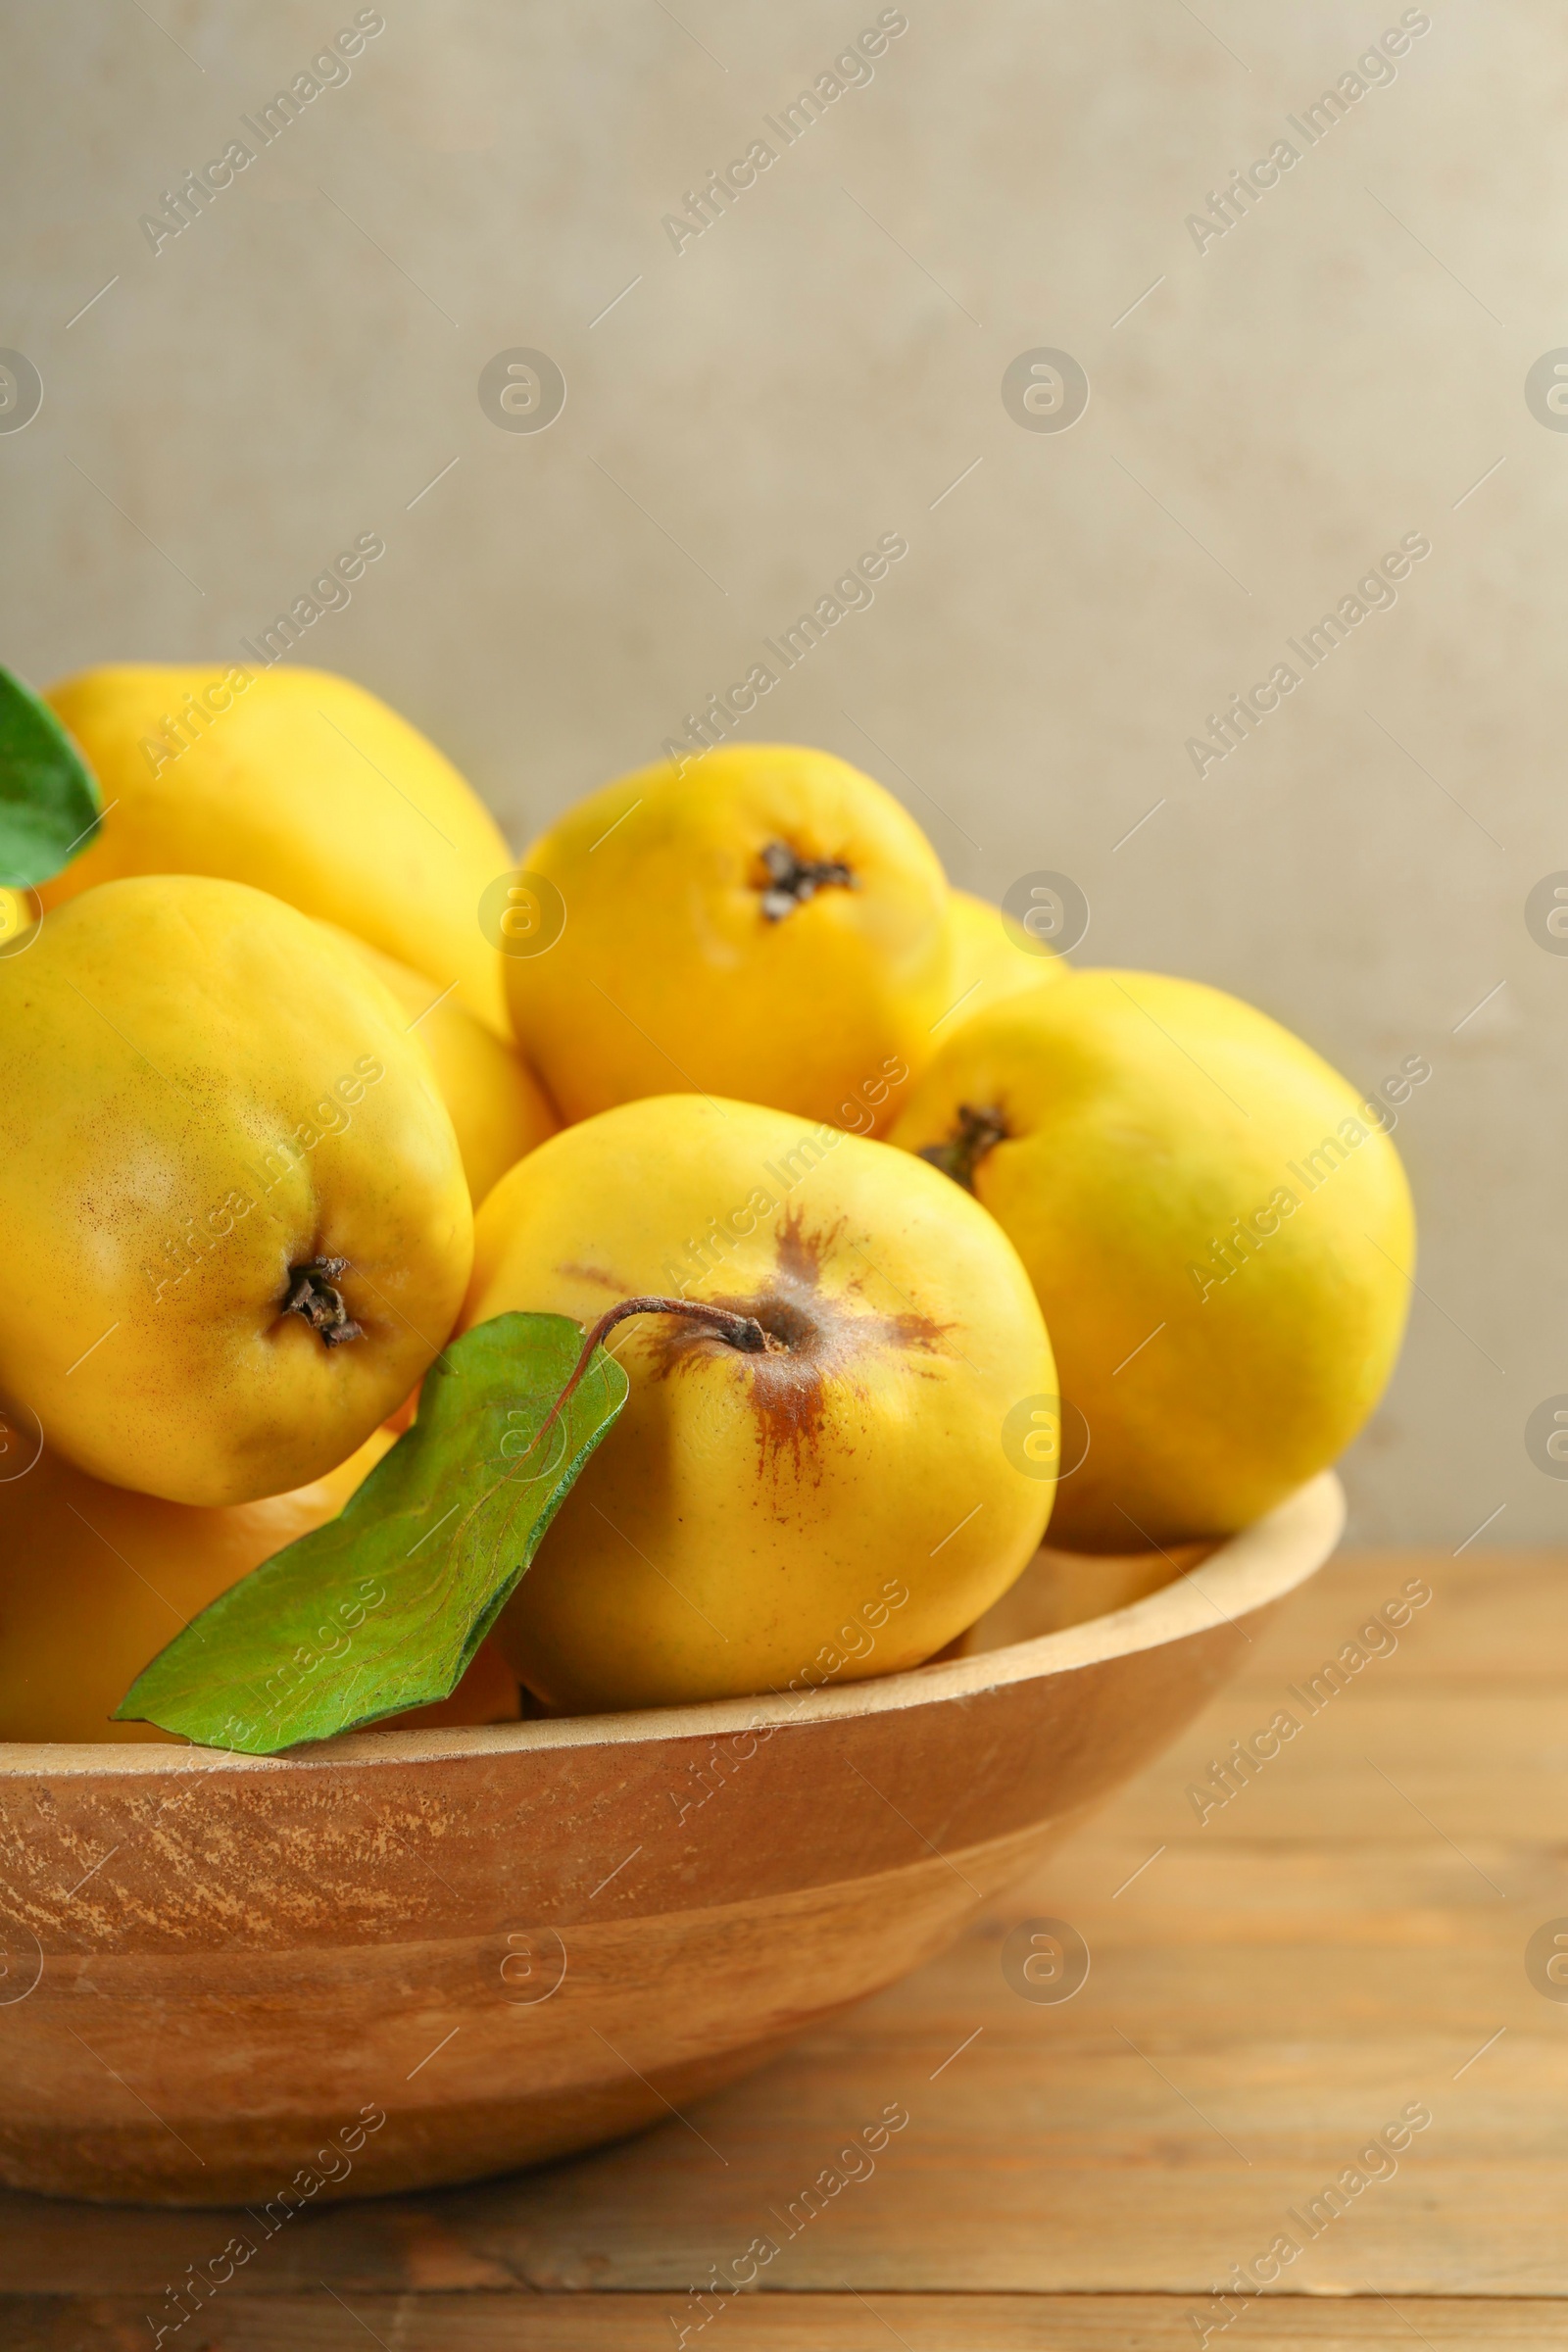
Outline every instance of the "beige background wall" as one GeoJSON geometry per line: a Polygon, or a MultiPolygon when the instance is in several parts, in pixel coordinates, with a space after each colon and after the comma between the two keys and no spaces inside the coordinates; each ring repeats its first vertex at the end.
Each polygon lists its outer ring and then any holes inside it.
{"type": "Polygon", "coordinates": [[[518,839],[576,793],[644,759],[883,531],[905,533],[909,556],[761,706],[767,733],[828,744],[888,783],[928,826],[955,878],[997,896],[1031,868],[1065,869],[1093,906],[1087,956],[1200,975],[1259,1001],[1369,1087],[1414,1053],[1433,1064],[1398,1128],[1423,1210],[1425,1249],[1405,1366],[1350,1467],[1359,1532],[1459,1543],[1501,1505],[1488,1538],[1560,1536],[1568,1494],[1528,1457],[1527,1416],[1568,1384],[1563,1192],[1568,962],[1530,937],[1526,894],[1568,861],[1561,674],[1568,632],[1568,439],[1526,409],[1526,370],[1567,339],[1568,25],[1547,0],[1432,0],[1430,31],[1229,232],[1199,249],[1185,218],[1272,142],[1404,12],[1391,0],[1050,0],[906,1],[907,31],[709,231],[676,253],[661,220],[880,15],[876,0],[384,0],[385,30],[192,225],[154,255],[137,220],[355,17],[329,0],[59,0],[12,14],[0,172],[10,234],[0,337],[41,371],[45,404],[24,431],[0,435],[5,658],[35,681],[103,659],[232,656],[359,531],[381,531],[389,551],[307,649],[392,698],[460,761],[518,839]],[[1199,777],[1185,742],[1409,531],[1433,552],[1246,744],[1199,777]],[[480,369],[514,346],[548,352],[567,379],[566,408],[547,432],[503,432],[479,407],[480,369]],[[1042,345],[1069,351],[1091,379],[1089,411],[1066,432],[1023,430],[1000,396],[1008,363],[1042,345]]]}

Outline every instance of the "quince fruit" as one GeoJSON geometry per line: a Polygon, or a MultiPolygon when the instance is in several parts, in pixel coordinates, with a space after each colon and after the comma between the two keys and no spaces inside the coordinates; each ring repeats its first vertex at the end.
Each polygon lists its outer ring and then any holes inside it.
{"type": "Polygon", "coordinates": [[[99,778],[105,812],[89,846],[40,891],[49,908],[108,880],[161,873],[204,874],[253,884],[310,914],[337,923],[444,987],[456,981],[461,1002],[504,1037],[510,1037],[498,951],[481,932],[477,906],[486,887],[511,867],[511,855],[492,817],[457,769],[425,738],[378,698],[343,677],[314,669],[119,664],[94,668],[60,681],[45,696],[99,778]]]}
{"type": "Polygon", "coordinates": [[[0,1393],[39,1422],[44,1443],[96,1477],[178,1501],[215,1506],[277,1494],[313,1481],[344,1459],[404,1397],[444,1342],[462,1299],[471,1258],[471,1211],[453,1125],[400,1008],[355,955],[282,902],[234,882],[172,874],[108,883],[48,915],[26,953],[0,959],[0,1220],[7,1234],[8,1275],[0,1294],[0,1393]]]}
{"type": "Polygon", "coordinates": [[[408,1013],[407,1031],[417,1038],[428,1054],[439,1091],[453,1121],[471,1200],[477,1206],[505,1171],[559,1129],[560,1121],[521,1055],[449,994],[437,994],[426,976],[333,926],[326,926],[331,935],[362,958],[408,1013]]]}
{"type": "Polygon", "coordinates": [[[1208,986],[1146,973],[1092,970],[998,1004],[958,1029],[912,1091],[890,1140],[941,1166],[996,1217],[1026,1264],[1051,1331],[1061,1382],[1060,1473],[1053,1541],[1073,1549],[1110,1551],[1230,1534],[1252,1521],[1341,1453],[1377,1404],[1396,1357],[1406,1312],[1414,1244],[1412,1210],[1386,1105],[1370,1104],[1304,1044],[1256,1009],[1208,986]]]}
{"type": "Polygon", "coordinates": [[[878,1143],[740,1102],[670,1096],[641,1100],[564,1130],[505,1176],[480,1210],[465,1327],[514,1308],[560,1312],[590,1326],[629,1299],[646,1307],[614,1339],[631,1396],[570,1493],[495,1630],[500,1648],[531,1690],[567,1711],[637,1707],[884,1674],[927,1659],[985,1611],[1035,1552],[1051,1509],[1051,1467],[1028,1459],[1008,1436],[1019,1401],[1054,1388],[1050,1343],[1024,1270],[997,1224],[930,1168],[878,1143]],[[751,1352],[714,1325],[750,1328],[751,1352]]]}
{"type": "Polygon", "coordinates": [[[747,1099],[850,1128],[865,1125],[865,1090],[898,1085],[931,1054],[930,1028],[948,1005],[947,888],[937,857],[909,815],[873,781],[826,752],[766,744],[714,750],[683,775],[668,761],[630,774],[581,802],[526,851],[518,889],[552,900],[522,926],[505,968],[514,1019],[552,1096],[568,1121],[673,1089],[747,1099]]]}
{"type": "MultiPolygon", "coordinates": [[[[295,1493],[222,1508],[194,1508],[100,1483],[46,1449],[28,1465],[26,1435],[11,1423],[0,1429],[0,1741],[167,1741],[172,1736],[149,1723],[110,1720],[137,1673],[201,1610],[274,1552],[335,1516],[393,1441],[379,1429],[336,1470],[295,1493]]],[[[378,1725],[486,1722],[517,1716],[517,1684],[487,1643],[450,1699],[378,1725]]]]}
{"type": "MultiPolygon", "coordinates": [[[[966,1021],[996,1002],[1064,976],[1069,968],[1065,958],[1052,950],[1024,950],[1013,943],[1000,908],[968,893],[956,889],[951,893],[948,921],[953,959],[950,996],[954,1025],[966,1021]]],[[[948,1033],[946,1020],[939,1027],[939,1041],[948,1033]]]]}

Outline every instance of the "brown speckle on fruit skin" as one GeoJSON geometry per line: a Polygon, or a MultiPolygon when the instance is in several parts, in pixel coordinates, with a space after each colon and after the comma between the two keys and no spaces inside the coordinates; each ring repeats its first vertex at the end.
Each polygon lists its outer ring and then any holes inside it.
{"type": "Polygon", "coordinates": [[[888,1316],[854,1302],[850,1294],[825,1291],[821,1271],[844,1221],[823,1232],[807,1230],[803,1210],[786,1211],[775,1233],[775,1272],[753,1294],[716,1296],[710,1302],[757,1321],[774,1344],[765,1354],[741,1355],[702,1330],[673,1322],[651,1326],[644,1340],[656,1378],[665,1378],[717,1354],[729,1357],[732,1379],[743,1385],[759,1437],[758,1476],[778,1475],[787,1459],[794,1474],[820,1483],[830,1382],[859,1393],[858,1367],[872,1349],[932,1353],[949,1327],[913,1311],[888,1316]]]}
{"type": "Polygon", "coordinates": [[[591,1284],[618,1298],[624,1297],[635,1287],[602,1267],[573,1263],[563,1263],[555,1270],[562,1276],[591,1284]]]}

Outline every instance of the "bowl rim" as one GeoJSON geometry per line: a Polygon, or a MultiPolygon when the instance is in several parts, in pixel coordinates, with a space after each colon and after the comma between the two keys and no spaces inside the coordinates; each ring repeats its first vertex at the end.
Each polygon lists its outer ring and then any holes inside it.
{"type": "Polygon", "coordinates": [[[1340,1542],[1347,1503],[1338,1475],[1326,1469],[1193,1567],[1135,1602],[1053,1633],[890,1675],[798,1692],[774,1692],[620,1713],[540,1719],[487,1726],[351,1733],[273,1757],[157,1742],[0,1742],[0,1783],[54,1778],[117,1780],[212,1772],[293,1773],[588,1747],[639,1745],[691,1738],[711,1740],[776,1728],[856,1718],[963,1699],[1008,1685],[1082,1671],[1104,1662],[1205,1634],[1281,1599],[1318,1570],[1340,1542]]]}

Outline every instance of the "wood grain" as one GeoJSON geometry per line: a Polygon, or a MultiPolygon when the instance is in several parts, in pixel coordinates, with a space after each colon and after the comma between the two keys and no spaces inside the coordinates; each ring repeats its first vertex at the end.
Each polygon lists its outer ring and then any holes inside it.
{"type": "MultiPolygon", "coordinates": [[[[1568,1914],[1567,1579],[1561,1554],[1466,1554],[1456,1561],[1383,1553],[1337,1560],[1248,1646],[1246,1667],[1191,1728],[1002,1908],[990,1907],[951,1951],[810,2035],[766,2071],[623,2145],[482,2187],[320,2210],[283,2229],[170,2344],[220,2352],[322,2352],[378,2338],[395,2352],[673,2344],[727,2348],[907,2344],[915,2352],[1110,2352],[1197,2345],[1214,2282],[1257,2254],[1408,2100],[1426,2101],[1433,2123],[1298,2255],[1275,2292],[1246,2304],[1208,2345],[1246,2352],[1348,2346],[1557,2347],[1568,2333],[1568,2004],[1545,2000],[1525,1976],[1524,1945],[1543,1921],[1568,1914]],[[1387,1656],[1371,1659],[1237,1797],[1200,1824],[1188,1788],[1412,1576],[1434,1589],[1387,1656]],[[1023,2001],[1001,1973],[1004,1936],[1021,1915],[1067,1918],[1094,1954],[1088,1984],[1061,2007],[1023,2001]],[[888,2101],[909,2111],[869,2177],[848,2184],[789,2239],[773,2221],[888,2101]],[[757,2290],[704,2312],[688,2291],[766,2230],[781,2242],[757,2290]]],[[[220,2252],[233,2223],[225,2213],[93,2210],[9,2193],[0,2197],[0,2341],[24,2347],[145,2345],[185,2269],[220,2252]]]]}
{"type": "MultiPolygon", "coordinates": [[[[1151,2296],[1040,2297],[998,2294],[914,2296],[848,2293],[746,2297],[689,2345],[722,2346],[722,2352],[887,2352],[901,2343],[910,2352],[1191,2352],[1197,2341],[1184,2301],[1151,2296]]],[[[378,2341],[390,2352],[673,2352],[667,2297],[636,2295],[527,2296],[435,2293],[416,2297],[332,2291],[322,2284],[311,2294],[270,2297],[213,2307],[195,2340],[203,2352],[338,2352],[378,2341]]],[[[1275,2297],[1210,2343],[1244,2352],[1407,2352],[1424,2341],[1430,2352],[1562,2352],[1563,2307],[1555,2302],[1408,2299],[1386,2302],[1275,2297]]],[[[146,2352],[152,2341],[144,2307],[132,2297],[10,2298],[6,2352],[146,2352]]],[[[187,2344],[184,2334],[166,2338],[169,2346],[187,2344]]]]}
{"type": "Polygon", "coordinates": [[[16,1995],[0,2001],[0,2178],[45,2193],[208,2205],[257,2203],[281,2232],[307,2206],[481,2178],[620,2136],[708,2094],[938,1951],[1201,1709],[1273,1605],[1317,1569],[1338,1537],[1344,1498],[1325,1476],[1201,1562],[1203,1569],[1088,1622],[1059,1625],[1053,1562],[1042,1554],[1019,1587],[1050,1601],[1054,1630],[874,1681],[635,1714],[351,1736],[276,1759],[160,1747],[0,1747],[0,1923],[16,1995]]]}

